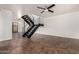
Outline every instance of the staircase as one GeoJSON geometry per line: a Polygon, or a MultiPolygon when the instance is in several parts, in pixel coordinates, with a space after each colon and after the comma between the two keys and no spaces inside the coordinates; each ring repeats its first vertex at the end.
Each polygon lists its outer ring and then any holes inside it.
{"type": "Polygon", "coordinates": [[[30,17],[27,15],[25,15],[21,17],[24,19],[24,20],[29,26],[28,30],[23,34],[23,37],[26,37],[27,35],[27,38],[31,38],[32,36],[35,32],[40,26],[45,26],[42,24],[34,24],[34,20],[33,22],[30,17]]]}

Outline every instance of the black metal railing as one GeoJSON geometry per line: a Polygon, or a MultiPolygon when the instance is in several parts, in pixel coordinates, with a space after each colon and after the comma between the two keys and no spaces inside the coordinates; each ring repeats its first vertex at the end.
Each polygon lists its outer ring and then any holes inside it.
{"type": "Polygon", "coordinates": [[[28,30],[23,34],[23,37],[27,37],[26,36],[29,38],[31,38],[31,37],[40,26],[44,26],[45,25],[38,23],[40,24],[34,24],[34,20],[33,22],[30,17],[27,15],[25,15],[21,17],[24,19],[24,20],[29,26],[28,30]]]}

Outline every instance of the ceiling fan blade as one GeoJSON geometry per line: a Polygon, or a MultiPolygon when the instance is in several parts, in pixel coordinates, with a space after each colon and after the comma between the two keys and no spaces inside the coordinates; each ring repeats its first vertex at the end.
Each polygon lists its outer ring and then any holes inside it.
{"type": "Polygon", "coordinates": [[[37,7],[37,8],[45,10],[45,8],[41,7],[37,7]]]}
{"type": "Polygon", "coordinates": [[[45,11],[40,12],[43,13],[45,11]]]}
{"type": "Polygon", "coordinates": [[[53,7],[54,6],[56,5],[54,4],[50,5],[47,9],[49,9],[53,7]]]}
{"type": "Polygon", "coordinates": [[[55,11],[49,10],[48,11],[53,13],[55,11]]]}

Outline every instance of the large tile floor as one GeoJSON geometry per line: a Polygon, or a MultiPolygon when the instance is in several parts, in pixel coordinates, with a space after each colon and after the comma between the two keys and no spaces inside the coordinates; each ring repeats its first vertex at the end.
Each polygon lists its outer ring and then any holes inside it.
{"type": "Polygon", "coordinates": [[[12,53],[16,54],[17,52],[17,54],[21,53],[25,53],[29,54],[27,53],[32,54],[30,53],[35,54],[40,54],[38,53],[43,54],[48,54],[52,53],[53,55],[53,53],[58,54],[69,54],[76,53],[74,54],[79,53],[79,40],[77,39],[66,38],[54,36],[45,35],[39,34],[35,34],[31,37],[33,38],[28,39],[26,36],[24,39],[20,33],[14,33],[13,35],[13,39],[11,40],[6,41],[2,42],[0,42],[0,53],[9,53],[14,54],[12,53]]]}

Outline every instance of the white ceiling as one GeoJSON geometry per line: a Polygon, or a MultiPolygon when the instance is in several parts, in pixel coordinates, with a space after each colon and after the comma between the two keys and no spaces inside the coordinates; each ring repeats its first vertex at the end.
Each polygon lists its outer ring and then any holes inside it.
{"type": "Polygon", "coordinates": [[[27,14],[31,13],[29,14],[34,14],[39,16],[46,17],[57,15],[67,13],[79,11],[79,4],[55,4],[57,5],[50,9],[54,11],[54,13],[47,12],[47,11],[42,14],[39,12],[43,11],[35,7],[39,6],[43,7],[51,5],[49,4],[0,4],[0,9],[7,9],[12,11],[15,19],[16,18],[19,16],[20,17],[22,15],[27,14]]]}

